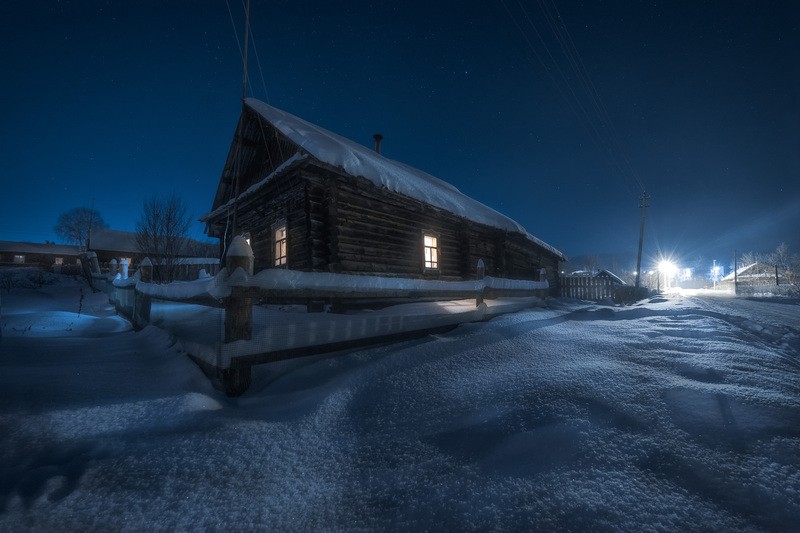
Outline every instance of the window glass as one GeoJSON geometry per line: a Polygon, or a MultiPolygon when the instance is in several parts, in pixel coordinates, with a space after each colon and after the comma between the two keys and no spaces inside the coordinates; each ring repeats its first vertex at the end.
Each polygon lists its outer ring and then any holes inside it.
{"type": "Polygon", "coordinates": [[[438,238],[431,235],[424,235],[424,265],[426,269],[438,269],[438,238]]]}
{"type": "Polygon", "coordinates": [[[274,262],[275,266],[281,266],[287,264],[287,233],[286,226],[281,226],[276,228],[274,238],[274,256],[275,258],[274,262]]]}

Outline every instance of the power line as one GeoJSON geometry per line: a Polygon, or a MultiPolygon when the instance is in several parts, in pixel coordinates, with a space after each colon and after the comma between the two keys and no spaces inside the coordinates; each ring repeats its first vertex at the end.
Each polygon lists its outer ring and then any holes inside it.
{"type": "Polygon", "coordinates": [[[566,44],[565,48],[570,51],[570,56],[574,58],[575,69],[581,74],[580,79],[584,81],[586,91],[590,96],[596,107],[599,114],[608,126],[609,133],[614,144],[618,155],[622,158],[628,170],[641,190],[644,191],[645,187],[640,177],[633,168],[625,152],[622,148],[614,123],[609,114],[606,107],[595,86],[587,69],[579,51],[575,45],[573,40],[554,1],[549,0],[556,15],[555,19],[561,22],[560,26],[556,24],[556,27],[561,29],[560,33],[564,32],[562,38],[566,44]]]}
{"type": "Polygon", "coordinates": [[[500,0],[503,7],[522,36],[527,46],[552,82],[558,95],[588,133],[589,138],[603,157],[619,175],[629,192],[641,191],[645,189],[643,181],[634,170],[622,146],[612,120],[587,70],[579,52],[556,6],[546,0],[536,0],[549,30],[557,43],[561,53],[552,49],[521,1],[517,0],[517,5],[530,30],[526,31],[519,23],[516,17],[504,0],[500,0]],[[544,58],[529,36],[531,30],[544,52],[544,58]],[[565,58],[570,76],[562,68],[560,58],[565,58]]]}

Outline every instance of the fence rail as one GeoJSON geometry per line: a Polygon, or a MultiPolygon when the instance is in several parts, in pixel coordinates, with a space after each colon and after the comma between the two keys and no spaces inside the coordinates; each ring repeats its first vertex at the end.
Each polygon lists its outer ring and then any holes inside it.
{"type": "Polygon", "coordinates": [[[740,296],[759,296],[763,295],[784,296],[800,296],[800,286],[792,284],[770,285],[763,284],[758,285],[747,283],[739,283],[735,290],[735,293],[740,296]]]}
{"type": "MultiPolygon", "coordinates": [[[[254,364],[335,348],[339,349],[415,333],[426,332],[433,328],[454,327],[457,323],[484,319],[489,315],[484,301],[508,297],[519,297],[517,305],[534,305],[547,297],[549,290],[547,283],[490,278],[461,282],[448,282],[381,278],[340,274],[275,271],[265,271],[254,276],[252,253],[248,245],[239,244],[246,253],[234,254],[232,245],[227,258],[225,273],[213,278],[204,278],[191,282],[184,282],[171,286],[152,283],[153,266],[148,259],[141,262],[135,279],[123,279],[99,275],[92,277],[109,294],[109,298],[119,313],[129,319],[137,330],[149,324],[153,299],[223,308],[219,353],[231,355],[210,360],[202,346],[197,347],[200,352],[191,356],[218,386],[231,396],[241,394],[250,385],[250,367],[254,364]],[[305,322],[319,329],[321,323],[330,324],[329,331],[314,333],[312,340],[327,338],[330,344],[297,345],[281,352],[247,353],[248,348],[237,341],[252,341],[254,335],[254,303],[305,304],[308,312],[345,311],[348,304],[360,303],[362,307],[375,308],[384,304],[457,300],[462,300],[474,299],[475,305],[432,321],[412,316],[413,327],[403,329],[404,320],[396,315],[377,318],[370,313],[351,321],[360,323],[362,333],[356,335],[346,326],[347,334],[339,339],[334,333],[334,328],[344,315],[328,315],[330,319],[309,317],[305,322]]],[[[253,341],[256,348],[262,346],[259,341],[253,341]]]]}

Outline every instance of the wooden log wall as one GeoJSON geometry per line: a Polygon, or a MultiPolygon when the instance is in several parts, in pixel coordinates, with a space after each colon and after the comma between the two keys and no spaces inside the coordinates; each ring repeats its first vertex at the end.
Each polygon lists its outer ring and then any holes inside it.
{"type": "Polygon", "coordinates": [[[238,218],[239,232],[250,232],[251,244],[255,257],[255,271],[274,267],[274,242],[273,227],[280,221],[286,221],[288,235],[287,268],[308,271],[311,267],[307,250],[310,246],[306,226],[306,206],[305,183],[296,176],[290,176],[285,179],[275,180],[267,185],[261,192],[240,205],[238,218]]]}
{"type": "Polygon", "coordinates": [[[327,265],[330,271],[449,280],[475,279],[477,259],[484,259],[487,275],[522,279],[538,279],[540,268],[546,267],[556,286],[558,259],[524,237],[462,219],[450,213],[417,200],[386,191],[361,178],[355,178],[309,165],[302,174],[310,184],[308,188],[310,242],[314,247],[311,253],[313,265],[327,265]],[[438,236],[439,252],[439,272],[424,271],[422,236],[426,231],[438,236]]]}
{"type": "MultiPolygon", "coordinates": [[[[540,268],[545,267],[552,287],[558,287],[558,260],[554,255],[522,236],[466,220],[423,202],[382,189],[365,179],[350,176],[337,169],[311,159],[286,175],[278,177],[239,205],[238,232],[250,232],[256,271],[274,267],[274,241],[273,228],[276,222],[283,220],[287,223],[288,269],[450,280],[475,279],[478,259],[484,260],[487,275],[519,279],[539,279],[540,268]],[[428,232],[438,237],[439,265],[438,270],[425,270],[423,255],[423,235],[428,232]]],[[[281,155],[276,143],[283,142],[279,135],[258,158],[262,163],[261,173],[271,171],[275,158],[281,155]]],[[[224,231],[225,218],[215,221],[217,232],[224,231]]],[[[282,153],[295,153],[296,147],[282,153]]],[[[271,131],[271,126],[264,124],[265,131],[271,131]]]]}

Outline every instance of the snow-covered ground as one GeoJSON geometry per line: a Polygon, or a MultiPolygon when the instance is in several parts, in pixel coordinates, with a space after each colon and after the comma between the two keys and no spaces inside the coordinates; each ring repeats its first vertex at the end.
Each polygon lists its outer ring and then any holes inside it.
{"type": "Polygon", "coordinates": [[[628,307],[604,307],[578,301],[552,300],[550,305],[461,326],[448,333],[334,356],[306,358],[255,368],[253,388],[240,398],[228,399],[218,393],[166,332],[151,326],[137,333],[113,313],[102,294],[93,294],[79,281],[66,279],[37,289],[15,288],[0,295],[0,530],[195,530],[199,529],[266,530],[354,529],[503,530],[795,530],[800,522],[800,304],[791,299],[750,300],[677,294],[628,307]]]}

